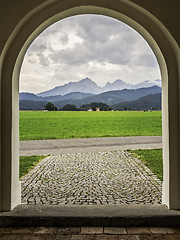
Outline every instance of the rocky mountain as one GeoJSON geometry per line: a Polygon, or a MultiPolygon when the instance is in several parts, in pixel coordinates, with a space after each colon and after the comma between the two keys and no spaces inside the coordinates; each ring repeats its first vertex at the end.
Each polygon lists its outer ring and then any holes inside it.
{"type": "Polygon", "coordinates": [[[132,86],[129,88],[133,89],[146,88],[154,86],[156,84],[153,83],[148,80],[145,81],[134,85],[130,85],[132,86]]]}
{"type": "Polygon", "coordinates": [[[147,88],[151,87],[155,85],[160,86],[161,82],[159,79],[155,80],[155,83],[151,82],[148,80],[145,81],[137,84],[128,84],[123,81],[118,79],[119,80],[114,81],[113,83],[109,83],[109,82],[102,88],[103,92],[117,90],[128,89],[132,89],[147,88]]]}
{"type": "Polygon", "coordinates": [[[128,102],[124,102],[118,103],[114,105],[110,106],[115,110],[122,110],[126,108],[128,109],[139,110],[150,110],[148,109],[160,110],[161,108],[161,93],[156,93],[158,94],[151,94],[140,98],[134,101],[128,102]]]}
{"type": "Polygon", "coordinates": [[[62,86],[58,86],[50,90],[43,92],[37,94],[37,96],[45,97],[59,95],[63,95],[74,92],[80,92],[85,93],[98,94],[102,92],[101,86],[100,88],[95,82],[88,78],[86,78],[76,82],[69,82],[69,83],[62,86]]]}
{"type": "Polygon", "coordinates": [[[86,78],[76,82],[70,82],[64,85],[60,86],[58,86],[50,90],[36,94],[40,97],[45,97],[63,95],[74,92],[88,93],[93,94],[99,94],[104,92],[117,90],[128,89],[134,89],[151,87],[154,85],[158,85],[160,84],[157,79],[156,82],[157,83],[153,83],[148,80],[137,84],[128,84],[123,81],[119,79],[115,80],[114,82],[110,83],[109,82],[103,87],[98,86],[95,82],[88,78],[86,78]]]}
{"type": "Polygon", "coordinates": [[[133,86],[132,84],[128,84],[121,80],[118,79],[116,80],[112,83],[108,82],[102,89],[103,89],[103,92],[116,90],[129,89],[133,86]]]}

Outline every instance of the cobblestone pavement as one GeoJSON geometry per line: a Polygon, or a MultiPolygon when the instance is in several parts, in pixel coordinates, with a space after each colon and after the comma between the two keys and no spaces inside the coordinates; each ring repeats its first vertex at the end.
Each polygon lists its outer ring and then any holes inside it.
{"type": "Polygon", "coordinates": [[[97,152],[69,154],[64,154],[49,156],[40,162],[31,172],[21,179],[22,183],[22,203],[27,204],[75,204],[79,205],[84,204],[88,205],[105,204],[114,204],[147,203],[145,204],[161,203],[161,181],[157,179],[155,175],[138,159],[126,151],[112,151],[110,152],[97,152]]]}

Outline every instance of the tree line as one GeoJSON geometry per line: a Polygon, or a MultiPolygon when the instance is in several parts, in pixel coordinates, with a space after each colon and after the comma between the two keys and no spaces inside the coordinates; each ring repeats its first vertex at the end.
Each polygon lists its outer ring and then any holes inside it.
{"type": "Polygon", "coordinates": [[[84,104],[81,106],[79,108],[72,104],[68,104],[64,105],[61,109],[57,109],[57,108],[53,103],[49,102],[44,106],[44,110],[51,111],[58,111],[56,110],[63,111],[86,111],[90,110],[95,111],[98,109],[101,111],[109,111],[113,109],[111,108],[106,104],[101,102],[97,103],[99,102],[93,102],[89,104],[84,104]]]}
{"type": "Polygon", "coordinates": [[[63,108],[57,109],[57,108],[53,103],[49,102],[44,106],[44,110],[47,111],[83,111],[89,111],[87,110],[94,111],[109,111],[113,110],[124,111],[145,111],[149,110],[153,111],[158,110],[160,109],[157,107],[149,107],[151,106],[145,107],[129,107],[125,106],[117,108],[114,108],[114,109],[106,104],[101,102],[93,102],[89,104],[84,104],[82,105],[78,108],[76,105],[72,104],[67,104],[62,107],[63,108]]]}

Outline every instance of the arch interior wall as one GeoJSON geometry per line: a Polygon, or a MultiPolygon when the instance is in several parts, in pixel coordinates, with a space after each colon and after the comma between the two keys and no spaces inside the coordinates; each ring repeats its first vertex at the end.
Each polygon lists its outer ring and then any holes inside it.
{"type": "Polygon", "coordinates": [[[24,55],[28,47],[37,36],[47,27],[58,20],[70,16],[78,14],[89,13],[100,14],[110,16],[120,20],[128,24],[140,33],[147,41],[150,45],[156,56],[161,70],[162,82],[163,148],[164,171],[163,194],[163,203],[167,205],[170,209],[180,209],[180,140],[180,125],[179,116],[180,112],[179,93],[179,68],[180,64],[179,47],[179,30],[177,22],[177,14],[171,15],[172,11],[177,12],[178,1],[170,4],[155,0],[149,1],[135,0],[131,1],[123,0],[79,0],[75,1],[71,0],[47,1],[39,0],[35,0],[24,3],[23,0],[18,1],[17,5],[13,6],[15,3],[10,0],[8,0],[2,4],[0,16],[0,27],[1,31],[0,48],[1,53],[0,60],[1,100],[0,108],[1,118],[1,158],[0,171],[1,175],[0,182],[0,211],[8,211],[12,209],[20,203],[21,190],[19,179],[19,166],[18,162],[19,154],[19,132],[18,128],[19,122],[19,113],[18,109],[19,103],[19,73],[24,55]],[[15,12],[14,7],[17,7],[15,12]]]}

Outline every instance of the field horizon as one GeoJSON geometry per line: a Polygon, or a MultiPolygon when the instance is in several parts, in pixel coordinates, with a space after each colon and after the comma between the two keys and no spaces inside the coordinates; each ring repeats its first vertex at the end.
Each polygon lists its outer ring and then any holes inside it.
{"type": "Polygon", "coordinates": [[[54,139],[63,139],[82,138],[113,137],[136,136],[162,136],[162,120],[161,111],[144,112],[140,111],[118,111],[110,112],[112,111],[102,112],[85,112],[77,111],[79,112],[67,111],[48,112],[40,111],[20,111],[19,132],[19,137],[20,141],[54,139]]]}

